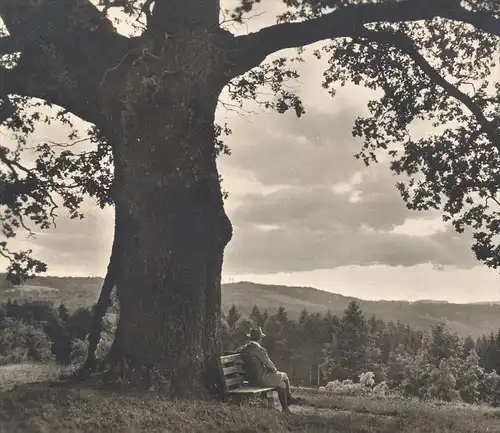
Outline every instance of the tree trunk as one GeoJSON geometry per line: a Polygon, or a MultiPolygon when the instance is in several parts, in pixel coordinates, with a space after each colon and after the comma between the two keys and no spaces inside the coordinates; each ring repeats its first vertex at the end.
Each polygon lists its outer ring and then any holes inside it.
{"type": "Polygon", "coordinates": [[[100,295],[94,309],[91,331],[88,337],[89,346],[88,347],[86,360],[82,368],[82,372],[87,372],[94,373],[97,369],[96,350],[101,337],[102,325],[102,321],[108,308],[111,304],[111,297],[112,291],[115,286],[120,266],[120,262],[119,257],[122,253],[119,242],[123,237],[119,235],[120,229],[120,223],[115,211],[115,231],[111,253],[106,275],[102,286],[100,295]]]}
{"type": "MultiPolygon", "coordinates": [[[[110,129],[120,129],[122,133],[120,143],[114,150],[116,181],[116,215],[123,225],[117,234],[123,253],[117,278],[117,293],[120,305],[120,313],[112,354],[122,373],[131,378],[150,379],[151,373],[162,378],[176,395],[198,394],[216,383],[214,361],[220,353],[221,274],[224,249],[231,237],[232,229],[223,207],[223,201],[215,158],[214,121],[218,98],[222,85],[200,79],[173,76],[166,87],[146,100],[144,95],[134,96],[133,105],[108,118],[121,120],[110,125],[110,129]]],[[[131,77],[131,87],[142,86],[142,73],[131,77]]],[[[176,60],[183,58],[183,53],[178,53],[176,60]]],[[[190,64],[192,55],[186,53],[190,64]]]]}

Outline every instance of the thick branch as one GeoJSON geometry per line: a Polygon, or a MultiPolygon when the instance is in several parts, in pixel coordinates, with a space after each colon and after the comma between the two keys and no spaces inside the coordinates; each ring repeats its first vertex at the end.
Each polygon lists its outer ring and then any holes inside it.
{"type": "Polygon", "coordinates": [[[237,73],[242,73],[258,65],[270,54],[285,49],[304,46],[323,40],[335,38],[352,36],[354,32],[364,24],[379,22],[392,23],[420,21],[440,17],[470,23],[479,29],[496,35],[500,35],[500,20],[483,12],[472,12],[462,8],[457,0],[406,0],[406,1],[382,3],[365,3],[346,6],[320,17],[296,23],[284,23],[271,26],[254,33],[234,38],[237,55],[233,62],[242,70],[237,73]]]}
{"type": "Polygon", "coordinates": [[[53,104],[58,105],[87,121],[95,124],[102,116],[100,110],[102,95],[99,85],[106,70],[115,65],[124,54],[130,50],[135,41],[118,34],[110,23],[90,0],[66,0],[54,2],[44,1],[39,7],[27,6],[25,1],[9,2],[0,1],[0,15],[11,35],[0,39],[0,54],[11,52],[21,52],[20,57],[14,70],[3,71],[3,93],[39,98],[53,104]]]}
{"type": "Polygon", "coordinates": [[[412,39],[404,34],[399,32],[396,33],[387,31],[375,31],[363,28],[356,32],[357,36],[376,42],[393,46],[410,56],[420,69],[435,83],[444,89],[446,93],[460,102],[472,113],[481,127],[484,133],[486,133],[491,142],[500,150],[500,136],[495,125],[486,118],[481,107],[477,105],[471,97],[461,91],[451,83],[444,78],[435,68],[430,65],[423,55],[419,52],[412,39]]]}
{"type": "Polygon", "coordinates": [[[442,17],[452,20],[471,24],[476,28],[486,33],[489,33],[500,37],[500,20],[489,13],[483,12],[475,12],[467,10],[463,8],[452,8],[442,17]]]}
{"type": "Polygon", "coordinates": [[[420,0],[416,1],[411,0],[396,3],[376,4],[365,3],[346,6],[318,18],[296,23],[286,23],[274,25],[263,29],[257,32],[235,38],[242,59],[248,59],[254,63],[251,67],[258,65],[269,55],[283,49],[304,46],[323,40],[335,38],[352,36],[355,29],[366,23],[379,22],[399,22],[429,19],[437,15],[436,11],[429,7],[427,2],[420,0]]]}

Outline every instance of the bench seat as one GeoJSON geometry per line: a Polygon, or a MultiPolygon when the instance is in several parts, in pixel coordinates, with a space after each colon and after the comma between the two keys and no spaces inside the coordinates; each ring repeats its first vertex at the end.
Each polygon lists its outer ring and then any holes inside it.
{"type": "Polygon", "coordinates": [[[274,391],[278,388],[264,387],[266,388],[256,387],[246,387],[242,388],[237,388],[227,391],[226,390],[226,394],[258,394],[266,392],[274,391]]]}
{"type": "Polygon", "coordinates": [[[244,362],[240,354],[236,353],[236,354],[225,355],[220,357],[219,368],[222,380],[223,390],[223,394],[230,396],[239,396],[243,397],[248,396],[261,396],[267,399],[270,405],[274,398],[274,391],[278,391],[278,387],[268,387],[250,386],[245,369],[244,362]]]}

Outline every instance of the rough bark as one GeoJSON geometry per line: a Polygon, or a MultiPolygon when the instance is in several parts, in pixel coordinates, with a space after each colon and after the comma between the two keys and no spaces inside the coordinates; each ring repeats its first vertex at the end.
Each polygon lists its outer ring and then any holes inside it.
{"type": "Polygon", "coordinates": [[[213,359],[220,351],[219,323],[221,303],[220,280],[224,248],[231,237],[231,226],[225,213],[215,158],[214,118],[219,95],[225,83],[223,77],[223,61],[215,42],[217,35],[205,27],[185,27],[182,33],[177,27],[175,33],[160,46],[154,46],[126,68],[123,88],[105,94],[104,104],[108,112],[108,130],[122,131],[113,153],[118,187],[115,195],[116,213],[124,227],[117,234],[123,254],[116,283],[120,312],[112,354],[114,366],[128,378],[144,379],[147,386],[151,374],[160,375],[177,395],[199,393],[213,382],[213,359]]]}
{"type": "Polygon", "coordinates": [[[223,250],[230,237],[230,226],[224,212],[213,147],[212,127],[217,99],[191,94],[184,106],[174,106],[156,115],[152,112],[146,117],[136,114],[134,120],[128,119],[130,136],[122,142],[120,158],[116,163],[122,172],[124,184],[117,197],[117,215],[127,222],[123,231],[123,259],[117,281],[117,292],[120,305],[120,316],[116,333],[115,358],[122,362],[118,365],[157,372],[168,381],[177,395],[199,390],[211,355],[219,352],[218,322],[220,313],[220,278],[223,250]]]}

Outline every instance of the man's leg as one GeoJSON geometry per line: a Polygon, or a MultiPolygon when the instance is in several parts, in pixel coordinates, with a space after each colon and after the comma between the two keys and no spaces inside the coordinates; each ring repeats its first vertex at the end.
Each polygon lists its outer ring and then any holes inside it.
{"type": "Polygon", "coordinates": [[[291,392],[291,388],[290,381],[287,374],[285,373],[280,372],[281,376],[282,374],[282,379],[284,383],[286,388],[287,398],[287,403],[290,404],[294,404],[300,401],[302,399],[292,397],[291,392]]]}
{"type": "Polygon", "coordinates": [[[283,379],[279,384],[278,387],[278,395],[279,399],[283,412],[288,413],[290,413],[290,410],[288,406],[288,392],[286,383],[283,379]]]}

